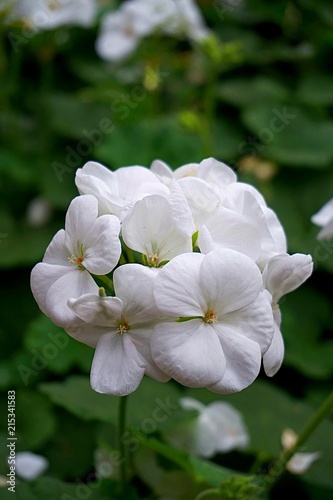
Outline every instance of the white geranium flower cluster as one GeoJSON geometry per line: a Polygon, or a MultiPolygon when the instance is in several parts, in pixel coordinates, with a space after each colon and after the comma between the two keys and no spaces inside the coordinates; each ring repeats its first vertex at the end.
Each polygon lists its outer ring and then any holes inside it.
{"type": "Polygon", "coordinates": [[[35,29],[40,30],[48,30],[57,28],[66,25],[77,25],[87,27],[93,24],[97,11],[97,5],[96,0],[12,0],[12,9],[10,13],[10,20],[21,20],[35,29]]]}
{"type": "Polygon", "coordinates": [[[158,32],[172,36],[181,36],[186,37],[193,41],[200,41],[208,35],[209,31],[205,24],[200,11],[193,0],[128,0],[123,2],[119,10],[106,15],[102,22],[101,30],[96,43],[96,50],[101,58],[112,61],[119,61],[130,55],[138,46],[142,38],[158,32]]]}
{"type": "Polygon", "coordinates": [[[210,157],[200,163],[187,164],[173,171],[160,160],[154,161],[150,169],[139,166],[122,167],[114,172],[95,162],[89,162],[76,173],[76,182],[80,195],[71,202],[66,217],[65,228],[57,233],[46,250],[43,261],[34,267],[31,277],[32,292],[41,310],[76,339],[96,348],[91,370],[91,386],[98,392],[120,395],[128,394],[137,388],[145,374],[163,383],[171,378],[188,387],[205,387],[220,394],[240,391],[253,382],[259,373],[261,361],[269,377],[279,370],[285,352],[280,330],[281,316],[278,303],[282,296],[296,288],[311,275],[313,264],[309,255],[287,253],[285,234],[276,214],[267,206],[263,197],[254,187],[237,181],[234,170],[210,157]],[[109,283],[109,288],[98,288],[102,282],[109,283]]]}

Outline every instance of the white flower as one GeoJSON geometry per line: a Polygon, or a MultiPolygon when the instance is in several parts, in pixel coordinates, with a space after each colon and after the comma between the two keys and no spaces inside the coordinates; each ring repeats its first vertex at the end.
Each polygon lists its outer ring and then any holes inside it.
{"type": "Polygon", "coordinates": [[[96,50],[100,57],[112,61],[119,61],[130,55],[137,47],[142,38],[147,36],[156,32],[160,32],[175,36],[186,36],[195,41],[200,41],[210,33],[205,24],[200,11],[192,0],[130,0],[122,4],[119,10],[109,14],[104,18],[101,30],[96,43],[96,50]]]}
{"type": "Polygon", "coordinates": [[[69,303],[70,308],[85,322],[76,327],[67,329],[68,333],[76,339],[96,348],[91,370],[91,386],[97,392],[116,395],[125,395],[134,391],[139,385],[145,373],[156,380],[164,382],[170,379],[156,365],[152,358],[150,348],[150,340],[155,324],[162,318],[155,305],[153,294],[153,284],[156,273],[147,267],[137,264],[126,264],[116,269],[113,278],[116,297],[103,297],[93,294],[86,294],[75,300],[71,299],[69,303]]]}
{"type": "MultiPolygon", "coordinates": [[[[287,462],[286,467],[288,471],[294,474],[304,474],[308,470],[312,463],[320,458],[321,454],[320,452],[306,453],[302,452],[298,452],[293,455],[291,459],[287,462]]],[[[297,436],[292,429],[285,429],[282,434],[282,444],[283,448],[287,450],[291,448],[295,445],[297,440],[297,436]]]]}
{"type": "Polygon", "coordinates": [[[48,460],[44,457],[31,452],[17,452],[15,459],[15,467],[17,475],[26,480],[30,481],[34,480],[45,472],[49,465],[48,460]]]}
{"type": "Polygon", "coordinates": [[[53,322],[61,326],[65,326],[78,320],[76,316],[67,306],[67,299],[76,298],[85,293],[97,293],[98,287],[90,273],[97,275],[105,275],[112,271],[118,262],[121,252],[121,246],[119,238],[120,224],[117,217],[110,215],[98,216],[98,202],[92,195],[78,196],[71,202],[66,215],[65,228],[58,231],[46,250],[43,261],[35,266],[31,274],[31,287],[35,298],[41,310],[51,318],[53,322]]]}
{"type": "MultiPolygon", "coordinates": [[[[157,267],[163,262],[168,261],[177,255],[192,251],[192,234],[184,234],[181,230],[177,228],[177,210],[173,215],[173,210],[168,200],[161,196],[157,195],[152,195],[144,198],[136,203],[133,208],[123,221],[122,228],[122,236],[127,246],[136,251],[140,252],[145,255],[148,265],[157,267]]],[[[183,202],[187,205],[185,197],[183,202]]]]}
{"type": "Polygon", "coordinates": [[[118,61],[130,55],[136,48],[142,37],[151,32],[151,21],[145,9],[136,11],[126,8],[128,3],[124,3],[122,9],[106,15],[102,22],[101,30],[96,42],[96,51],[101,58],[112,61],[118,61]]]}
{"type": "Polygon", "coordinates": [[[195,410],[199,413],[193,420],[180,424],[173,428],[165,430],[163,434],[164,438],[171,444],[176,447],[184,450],[195,456],[210,458],[219,452],[228,452],[232,450],[245,447],[248,443],[249,437],[241,414],[228,403],[219,401],[215,401],[205,406],[204,404],[194,398],[184,397],[179,400],[180,406],[185,410],[195,410]]]}
{"type": "Polygon", "coordinates": [[[77,170],[75,181],[80,194],[92,194],[97,198],[99,205],[99,214],[113,214],[118,216],[122,219],[135,202],[148,195],[157,194],[168,197],[169,191],[152,172],[141,166],[131,166],[121,168],[113,172],[101,164],[94,162],[87,162],[83,168],[77,170]]]}
{"type": "Polygon", "coordinates": [[[310,255],[300,254],[288,255],[290,254],[282,254],[271,258],[268,262],[263,272],[263,279],[265,288],[271,294],[272,300],[272,306],[275,323],[274,337],[271,345],[263,357],[264,368],[267,375],[271,376],[275,374],[281,366],[284,354],[284,345],[282,335],[280,330],[281,318],[281,313],[278,304],[281,297],[297,288],[311,275],[313,268],[313,263],[310,255]]]}
{"type": "Polygon", "coordinates": [[[178,255],[159,271],[155,281],[154,294],[156,303],[161,312],[176,319],[155,325],[151,343],[153,358],[160,369],[185,386],[194,387],[206,387],[214,392],[225,393],[240,391],[252,383],[259,373],[262,355],[271,343],[273,334],[273,321],[270,303],[261,291],[263,286],[261,273],[253,261],[241,253],[228,249],[212,251],[206,255],[195,253],[178,255]]]}
{"type": "Polygon", "coordinates": [[[319,233],[317,237],[319,240],[332,238],[333,234],[333,198],[327,202],[318,212],[311,217],[311,221],[322,228],[319,233]]]}
{"type": "Polygon", "coordinates": [[[53,29],[65,25],[71,25],[90,26],[94,21],[96,15],[97,7],[95,0],[17,0],[14,5],[11,15],[11,19],[20,19],[38,29],[53,29]]]}

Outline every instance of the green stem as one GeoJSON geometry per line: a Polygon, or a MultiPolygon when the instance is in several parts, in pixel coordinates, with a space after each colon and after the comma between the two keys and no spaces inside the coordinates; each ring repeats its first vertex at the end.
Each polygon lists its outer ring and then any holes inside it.
{"type": "Polygon", "coordinates": [[[213,489],[208,489],[203,491],[196,496],[195,500],[202,500],[202,499],[212,495],[219,495],[219,490],[215,488],[213,489]]]}
{"type": "Polygon", "coordinates": [[[126,451],[126,447],[124,441],[124,436],[126,425],[126,405],[128,397],[126,396],[121,396],[119,400],[118,421],[118,437],[117,435],[118,443],[118,449],[120,453],[121,460],[120,471],[120,481],[123,492],[126,486],[127,478],[127,468],[126,451]]]}
{"type": "Polygon", "coordinates": [[[283,473],[287,463],[297,451],[303,445],[316,429],[319,425],[333,410],[333,392],[332,392],[305,426],[299,435],[294,445],[290,448],[283,451],[278,459],[265,476],[264,479],[268,490],[276,483],[283,473]]]}
{"type": "Polygon", "coordinates": [[[114,289],[112,280],[106,276],[102,275],[92,275],[95,277],[105,284],[111,292],[112,293],[114,293],[114,289]]]}

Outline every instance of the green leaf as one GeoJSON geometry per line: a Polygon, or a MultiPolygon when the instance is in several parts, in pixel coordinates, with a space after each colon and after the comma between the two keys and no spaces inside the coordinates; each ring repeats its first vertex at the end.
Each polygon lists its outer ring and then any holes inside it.
{"type": "Polygon", "coordinates": [[[323,294],[316,290],[311,289],[308,285],[303,287],[291,294],[284,297],[281,305],[282,315],[282,330],[285,340],[285,363],[295,368],[306,376],[320,379],[329,377],[333,372],[333,367],[332,363],[333,355],[333,340],[326,339],[326,340],[321,339],[322,332],[330,327],[331,317],[331,304],[329,299],[323,294]]]}
{"type": "Polygon", "coordinates": [[[111,110],[109,106],[105,106],[99,103],[88,101],[84,99],[84,95],[55,92],[46,96],[41,97],[41,105],[48,117],[50,127],[57,133],[67,138],[72,138],[82,140],[87,140],[84,131],[90,132],[99,127],[103,120],[107,119],[111,122],[111,110]]]}
{"type": "Polygon", "coordinates": [[[222,481],[232,475],[237,474],[235,471],[218,465],[206,460],[196,458],[183,451],[174,448],[153,438],[143,439],[139,434],[135,434],[138,438],[142,445],[156,452],[176,464],[188,474],[197,482],[206,483],[211,486],[219,486],[222,481]]]}
{"type": "Polygon", "coordinates": [[[128,165],[140,165],[149,166],[153,160],[158,158],[168,163],[173,167],[177,167],[190,161],[194,162],[203,160],[203,152],[198,138],[195,134],[184,131],[175,117],[167,116],[156,119],[150,119],[142,120],[138,123],[124,124],[117,126],[113,133],[106,137],[102,144],[95,149],[95,154],[99,160],[103,162],[107,165],[113,165],[117,167],[128,165]]]}
{"type": "Polygon", "coordinates": [[[287,100],[290,93],[288,89],[283,84],[279,83],[275,80],[260,75],[251,79],[244,79],[243,77],[239,77],[225,80],[219,84],[217,94],[220,99],[241,108],[247,106],[261,105],[266,102],[268,102],[276,105],[287,100]]]}
{"type": "MultiPolygon", "coordinates": [[[[49,396],[54,403],[66,409],[84,420],[96,420],[116,425],[119,397],[96,393],[91,388],[89,382],[88,377],[78,376],[71,376],[65,382],[57,383],[59,382],[45,383],[40,385],[41,391],[49,396]]],[[[128,409],[128,425],[135,426],[142,431],[148,433],[155,432],[170,416],[179,410],[178,400],[179,398],[179,390],[176,384],[170,382],[166,384],[160,383],[148,377],[144,377],[138,389],[129,396],[128,409]]]]}
{"type": "Polygon", "coordinates": [[[256,136],[261,144],[256,146],[257,154],[283,164],[295,167],[307,167],[316,169],[328,167],[333,157],[333,143],[331,139],[333,132],[333,122],[326,120],[318,121],[305,114],[302,109],[290,106],[270,105],[250,106],[244,109],[242,116],[243,122],[256,136]]]}
{"type": "Polygon", "coordinates": [[[298,99],[307,105],[329,106],[333,104],[333,77],[323,74],[314,74],[310,75],[304,76],[299,85],[296,95],[298,99]]]}
{"type": "MultiPolygon", "coordinates": [[[[40,359],[44,360],[44,364],[48,371],[61,374],[65,373],[74,367],[80,367],[84,372],[89,372],[94,351],[88,346],[73,339],[61,328],[53,324],[45,315],[41,315],[29,325],[25,337],[25,347],[31,354],[32,359],[38,354],[40,359]]],[[[30,365],[32,368],[32,360],[30,365]]]]}
{"type": "Polygon", "coordinates": [[[64,408],[78,417],[84,420],[97,420],[109,423],[115,423],[117,418],[117,397],[102,395],[95,392],[91,389],[88,377],[78,376],[71,376],[64,382],[58,382],[44,383],[40,384],[40,388],[41,392],[48,395],[52,402],[64,408]]]}

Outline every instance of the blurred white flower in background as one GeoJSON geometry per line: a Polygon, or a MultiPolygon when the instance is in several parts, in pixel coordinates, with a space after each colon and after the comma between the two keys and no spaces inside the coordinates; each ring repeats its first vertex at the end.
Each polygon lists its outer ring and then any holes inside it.
{"type": "Polygon", "coordinates": [[[323,207],[311,217],[311,221],[318,226],[322,228],[319,233],[317,237],[319,240],[326,239],[333,237],[333,198],[326,202],[323,207]]]}
{"type": "Polygon", "coordinates": [[[27,207],[26,214],[26,219],[28,224],[33,227],[41,227],[45,225],[50,219],[52,214],[52,208],[48,201],[45,197],[39,196],[32,199],[29,203],[27,207]]]}
{"type": "Polygon", "coordinates": [[[11,20],[20,20],[38,30],[48,30],[60,27],[66,25],[77,25],[85,27],[91,26],[94,22],[97,11],[97,5],[95,0],[16,0],[13,4],[11,15],[11,20]]]}
{"type": "MultiPolygon", "coordinates": [[[[303,452],[296,452],[286,465],[286,469],[291,473],[296,474],[303,474],[307,471],[314,461],[318,460],[321,456],[320,452],[305,453],[303,452]]],[[[281,438],[283,449],[287,450],[293,447],[296,444],[297,436],[292,429],[285,429],[282,434],[282,438],[281,438]]]]}
{"type": "Polygon", "coordinates": [[[187,421],[171,429],[165,430],[163,434],[164,438],[172,445],[186,451],[195,456],[209,458],[220,452],[228,452],[235,449],[240,449],[246,447],[249,441],[249,436],[244,423],[242,416],[233,406],[228,403],[220,401],[215,401],[207,405],[194,398],[184,397],[179,400],[179,404],[183,410],[195,410],[199,413],[191,422],[187,421]]]}
{"type": "Polygon", "coordinates": [[[44,473],[47,469],[49,465],[48,460],[44,457],[40,455],[31,452],[25,451],[27,452],[17,452],[15,459],[15,466],[16,474],[23,479],[28,481],[32,481],[44,473]]]}
{"type": "Polygon", "coordinates": [[[102,22],[101,30],[96,43],[96,51],[101,58],[111,61],[119,61],[130,55],[140,43],[141,39],[154,33],[160,33],[178,37],[186,37],[193,41],[200,41],[210,34],[205,24],[202,14],[193,0],[128,0],[122,4],[119,9],[106,15],[102,22]]]}

